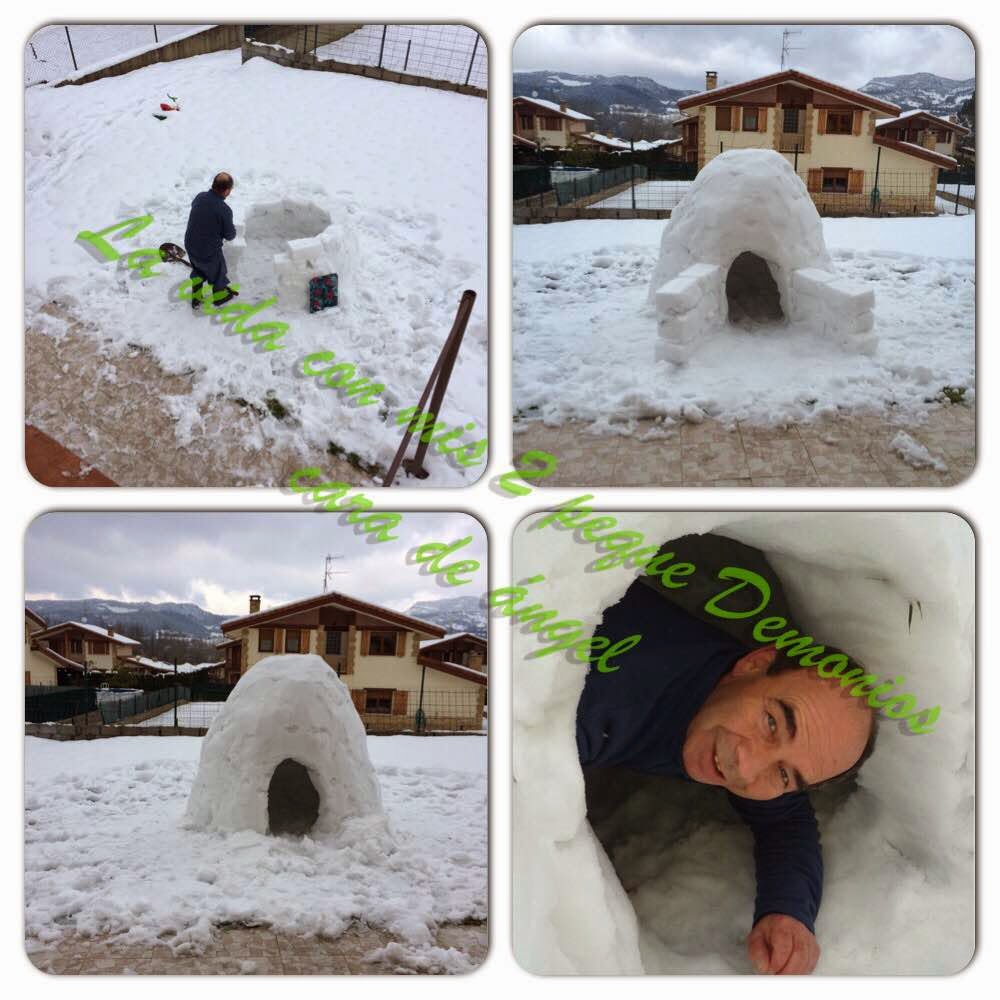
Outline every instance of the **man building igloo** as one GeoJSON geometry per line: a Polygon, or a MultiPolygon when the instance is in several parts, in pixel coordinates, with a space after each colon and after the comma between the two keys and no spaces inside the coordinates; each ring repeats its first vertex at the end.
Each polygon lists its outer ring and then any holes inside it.
{"type": "Polygon", "coordinates": [[[185,826],[226,831],[252,830],[258,833],[336,835],[348,820],[359,820],[374,831],[383,830],[385,822],[378,782],[368,755],[364,728],[345,685],[319,656],[288,654],[269,657],[255,664],[239,681],[204,738],[198,770],[187,805],[185,826]]]}
{"type": "Polygon", "coordinates": [[[752,329],[789,321],[801,330],[829,337],[849,351],[872,355],[877,343],[873,330],[874,293],[840,277],[835,271],[824,242],[821,219],[804,185],[783,155],[771,150],[733,150],[714,157],[691,184],[665,229],[648,297],[658,317],[657,360],[686,363],[700,341],[720,331],[728,323],[752,329]]]}

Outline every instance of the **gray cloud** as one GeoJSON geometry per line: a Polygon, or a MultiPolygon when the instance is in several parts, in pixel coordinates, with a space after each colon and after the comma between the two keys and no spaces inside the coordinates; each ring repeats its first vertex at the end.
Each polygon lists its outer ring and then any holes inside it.
{"type": "Polygon", "coordinates": [[[662,84],[678,88],[702,90],[705,70],[719,71],[721,86],[778,71],[783,27],[804,31],[790,42],[802,49],[791,53],[790,67],[856,89],[874,77],[926,72],[954,79],[967,79],[975,74],[975,55],[971,39],[959,28],[941,25],[576,25],[540,25],[526,30],[516,41],[513,56],[514,70],[551,70],[589,74],[647,76],[662,84]]]}
{"type": "Polygon", "coordinates": [[[330,588],[402,611],[416,600],[485,593],[487,586],[487,536],[479,522],[467,514],[405,513],[393,540],[371,545],[349,525],[340,525],[338,514],[323,512],[55,512],[40,516],[27,529],[25,545],[25,590],[29,599],[102,597],[121,600],[191,601],[219,615],[245,613],[249,592],[261,593],[265,607],[321,593],[325,555],[338,555],[330,588]],[[443,588],[405,561],[411,547],[432,541],[450,542],[468,535],[473,540],[451,559],[473,558],[481,564],[469,585],[443,588]]]}

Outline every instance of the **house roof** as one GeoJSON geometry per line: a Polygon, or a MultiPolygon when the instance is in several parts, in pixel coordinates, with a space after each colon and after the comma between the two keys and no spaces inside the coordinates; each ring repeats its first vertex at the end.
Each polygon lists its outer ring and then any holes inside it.
{"type": "Polygon", "coordinates": [[[682,98],[677,103],[677,108],[681,111],[707,103],[713,103],[722,98],[734,97],[744,92],[786,82],[798,83],[811,88],[816,89],[875,110],[883,111],[891,115],[898,115],[900,111],[899,106],[878,99],[859,91],[849,89],[795,70],[785,70],[736,84],[705,91],[682,98]]]}
{"type": "Polygon", "coordinates": [[[968,134],[971,130],[965,126],[940,117],[922,109],[917,109],[904,112],[893,118],[876,119],[876,128],[890,127],[917,116],[923,116],[946,128],[951,129],[960,134],[968,134]]]}
{"type": "Polygon", "coordinates": [[[597,133],[589,132],[581,136],[602,145],[618,150],[627,150],[631,148],[629,143],[623,140],[597,133]]]}
{"type": "Polygon", "coordinates": [[[46,626],[45,620],[38,614],[26,606],[25,609],[25,616],[44,629],[46,626]]]}
{"type": "Polygon", "coordinates": [[[533,104],[547,111],[558,114],[569,119],[581,121],[593,121],[594,119],[590,116],[567,107],[564,111],[558,103],[542,99],[523,96],[516,96],[513,102],[522,101],[533,104]]]}
{"type": "Polygon", "coordinates": [[[49,627],[39,632],[34,633],[33,638],[45,638],[70,629],[79,629],[98,637],[122,645],[141,646],[140,642],[123,635],[92,625],[75,621],[68,621],[49,627]]]}
{"type": "Polygon", "coordinates": [[[478,636],[467,632],[460,632],[458,633],[450,633],[439,639],[425,640],[420,643],[420,648],[423,650],[436,647],[447,644],[458,639],[465,639],[479,645],[485,650],[488,644],[485,640],[478,636]]]}
{"type": "Polygon", "coordinates": [[[445,661],[434,659],[428,656],[418,655],[417,660],[419,665],[447,674],[471,681],[482,686],[486,686],[488,682],[487,674],[473,668],[445,661]]]}
{"type": "Polygon", "coordinates": [[[446,633],[441,627],[359,599],[335,592],[328,592],[324,594],[280,605],[267,610],[224,622],[220,626],[223,634],[239,628],[260,626],[298,612],[310,611],[327,605],[334,605],[373,617],[415,632],[422,632],[431,637],[443,637],[446,633]]]}
{"type": "Polygon", "coordinates": [[[686,115],[670,122],[671,126],[677,126],[685,123],[698,121],[698,115],[686,115]]]}
{"type": "Polygon", "coordinates": [[[60,668],[76,673],[83,673],[84,669],[81,665],[50,649],[47,647],[39,646],[34,648],[33,651],[37,652],[54,662],[60,668]]]}
{"type": "Polygon", "coordinates": [[[123,657],[121,662],[133,664],[142,668],[152,670],[158,673],[173,673],[172,669],[161,662],[152,660],[147,657],[134,656],[123,657]]]}
{"type": "Polygon", "coordinates": [[[521,145],[529,147],[533,149],[537,149],[538,145],[537,143],[515,133],[513,135],[513,145],[521,145]]]}
{"type": "Polygon", "coordinates": [[[873,139],[875,144],[898,151],[905,154],[929,161],[947,169],[954,169],[957,165],[957,160],[949,156],[937,152],[916,144],[888,138],[876,133],[873,139]]]}

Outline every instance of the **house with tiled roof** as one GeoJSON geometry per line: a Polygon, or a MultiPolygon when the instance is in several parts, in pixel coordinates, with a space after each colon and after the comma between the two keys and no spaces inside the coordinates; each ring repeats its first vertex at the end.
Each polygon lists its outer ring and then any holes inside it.
{"type": "Polygon", "coordinates": [[[957,162],[925,137],[917,143],[899,136],[901,108],[885,100],[791,69],[719,88],[715,72],[706,73],[706,90],[680,99],[676,105],[684,116],[673,123],[683,134],[683,159],[702,168],[715,156],[732,149],[774,149],[787,157],[801,176],[818,207],[830,213],[855,211],[873,199],[885,211],[934,212],[938,170],[955,168],[957,162]]]}
{"type": "Polygon", "coordinates": [[[419,710],[426,725],[437,728],[480,729],[487,682],[485,671],[460,662],[456,663],[424,654],[420,643],[446,637],[442,627],[342,593],[330,592],[262,610],[260,594],[250,595],[248,615],[221,624],[224,640],[218,647],[225,657],[225,678],[232,684],[266,657],[286,653],[310,653],[320,656],[350,689],[353,702],[366,724],[379,724],[384,728],[407,728],[419,710]]]}
{"type": "Polygon", "coordinates": [[[516,144],[519,138],[534,143],[538,149],[566,149],[575,145],[577,138],[588,131],[588,123],[595,121],[592,117],[567,107],[564,103],[558,103],[542,99],[522,96],[513,98],[513,132],[516,144]]]}
{"type": "Polygon", "coordinates": [[[950,157],[956,157],[958,145],[972,130],[958,122],[957,116],[942,118],[925,110],[918,109],[904,112],[894,117],[881,118],[876,121],[875,134],[880,137],[919,146],[950,157]]]}
{"type": "Polygon", "coordinates": [[[31,638],[43,655],[67,671],[74,672],[111,672],[122,666],[122,661],[136,653],[141,645],[138,641],[108,629],[82,622],[68,621],[34,631],[31,638]]]}

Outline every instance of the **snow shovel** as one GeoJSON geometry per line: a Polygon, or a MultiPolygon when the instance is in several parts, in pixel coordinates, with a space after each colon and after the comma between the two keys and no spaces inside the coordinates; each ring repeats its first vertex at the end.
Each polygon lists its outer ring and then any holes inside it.
{"type": "MultiPolygon", "coordinates": [[[[165,262],[181,262],[194,270],[193,266],[184,256],[184,249],[178,245],[168,242],[166,242],[158,248],[161,258],[165,262]]],[[[231,287],[226,288],[231,297],[237,297],[240,293],[231,287]]]]}

